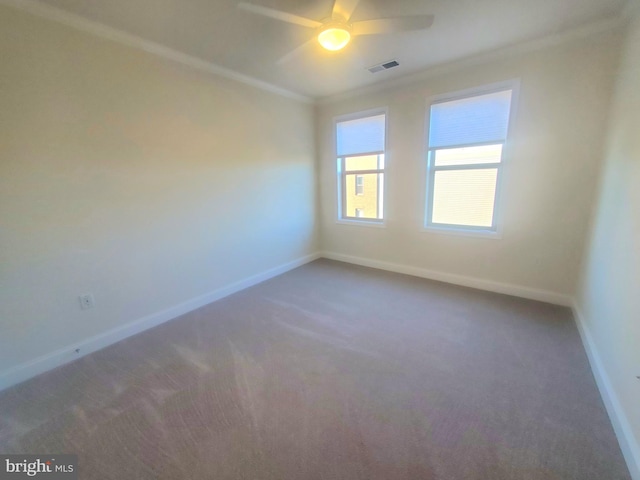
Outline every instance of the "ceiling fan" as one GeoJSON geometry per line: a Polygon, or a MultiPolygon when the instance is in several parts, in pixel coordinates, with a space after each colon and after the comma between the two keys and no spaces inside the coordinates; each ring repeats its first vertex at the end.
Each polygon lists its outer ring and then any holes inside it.
{"type": "Polygon", "coordinates": [[[314,20],[274,9],[246,2],[238,2],[238,7],[248,12],[269,17],[281,21],[315,29],[315,36],[280,59],[277,63],[281,64],[295,56],[316,39],[322,47],[330,51],[337,51],[345,47],[353,36],[392,33],[413,30],[425,29],[431,26],[434,19],[434,15],[417,15],[359,21],[350,23],[350,19],[360,0],[334,0],[331,15],[321,21],[314,20]]]}

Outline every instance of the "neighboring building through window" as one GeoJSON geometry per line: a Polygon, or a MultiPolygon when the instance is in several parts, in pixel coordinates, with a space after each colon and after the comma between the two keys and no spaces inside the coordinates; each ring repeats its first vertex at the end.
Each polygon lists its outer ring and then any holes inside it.
{"type": "Polygon", "coordinates": [[[365,113],[357,116],[353,115],[336,121],[336,151],[337,157],[339,218],[347,220],[364,220],[382,223],[384,207],[385,129],[386,114],[379,111],[373,113],[365,113]]]}
{"type": "Polygon", "coordinates": [[[514,85],[510,86],[461,95],[442,97],[430,104],[429,112],[428,159],[427,199],[425,227],[484,232],[497,232],[499,184],[503,166],[502,157],[508,131],[514,85]]]}

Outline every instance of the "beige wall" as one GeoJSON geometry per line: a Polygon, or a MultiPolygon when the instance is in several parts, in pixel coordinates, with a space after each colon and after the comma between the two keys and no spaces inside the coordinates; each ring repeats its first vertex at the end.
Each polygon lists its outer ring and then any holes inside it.
{"type": "Polygon", "coordinates": [[[1,371],[301,257],[316,251],[313,107],[198,71],[5,7],[0,7],[0,320],[0,367],[1,371]],[[89,292],[95,294],[96,308],[81,312],[76,296],[89,292]]]}
{"type": "Polygon", "coordinates": [[[435,76],[410,85],[352,97],[324,104],[317,108],[322,240],[322,250],[339,254],[357,256],[446,273],[517,285],[564,294],[574,294],[581,255],[600,165],[606,119],[621,39],[619,33],[602,33],[538,51],[521,54],[435,76]],[[431,96],[513,79],[521,78],[519,105],[503,179],[503,234],[500,240],[421,232],[424,208],[425,159],[423,154],[426,101],[431,96]],[[335,116],[388,106],[386,218],[386,229],[336,224],[336,186],[332,120],[335,116]]]}
{"type": "Polygon", "coordinates": [[[610,380],[612,391],[629,423],[627,456],[635,478],[640,478],[640,380],[636,378],[640,373],[640,92],[640,16],[636,15],[627,39],[615,93],[614,106],[609,129],[609,140],[604,160],[604,170],[578,294],[578,303],[586,329],[590,334],[606,375],[610,380]],[[636,456],[633,461],[628,453],[636,456]]]}

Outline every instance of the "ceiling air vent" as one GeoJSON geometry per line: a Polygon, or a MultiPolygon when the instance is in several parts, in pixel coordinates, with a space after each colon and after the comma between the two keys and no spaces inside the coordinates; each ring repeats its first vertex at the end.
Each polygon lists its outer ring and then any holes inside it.
{"type": "Polygon", "coordinates": [[[369,72],[374,73],[390,69],[391,68],[396,67],[400,64],[396,61],[394,60],[382,63],[372,66],[368,68],[369,72]]]}

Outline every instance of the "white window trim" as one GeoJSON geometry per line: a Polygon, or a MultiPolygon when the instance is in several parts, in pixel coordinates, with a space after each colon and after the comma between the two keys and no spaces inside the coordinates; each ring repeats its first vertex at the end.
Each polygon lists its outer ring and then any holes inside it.
{"type": "Polygon", "coordinates": [[[380,107],[371,109],[337,116],[333,118],[333,131],[332,135],[333,145],[333,157],[336,161],[337,166],[335,170],[336,178],[336,191],[334,196],[335,206],[335,210],[337,213],[336,224],[345,225],[386,228],[387,213],[388,209],[386,205],[387,204],[388,166],[387,146],[388,132],[388,107],[380,107]],[[342,157],[339,157],[337,151],[337,124],[341,122],[374,116],[385,115],[385,131],[384,150],[379,152],[363,152],[353,156],[375,155],[384,154],[384,168],[370,171],[359,171],[349,172],[349,174],[376,173],[384,173],[384,179],[382,191],[383,195],[382,216],[381,220],[368,218],[346,217],[343,213],[344,198],[345,192],[343,179],[347,177],[342,170],[343,164],[342,157]]]}
{"type": "MultiPolygon", "coordinates": [[[[423,159],[426,165],[423,176],[424,196],[421,232],[496,239],[502,239],[503,229],[502,187],[511,155],[511,135],[516,117],[520,86],[520,78],[504,81],[443,94],[433,96],[428,99],[426,105],[423,159]],[[429,224],[428,220],[432,203],[430,199],[432,184],[432,178],[434,178],[429,142],[430,119],[430,109],[433,104],[462,99],[497,92],[511,89],[512,93],[506,139],[504,142],[493,142],[489,144],[503,143],[503,147],[500,164],[487,164],[485,168],[498,168],[494,209],[494,228],[438,224],[429,224]]],[[[475,144],[463,145],[469,147],[487,144],[486,142],[475,144]]],[[[483,167],[484,163],[473,167],[483,167]]],[[[451,167],[449,169],[467,169],[451,167]]],[[[446,148],[453,148],[453,145],[446,148]]]]}

